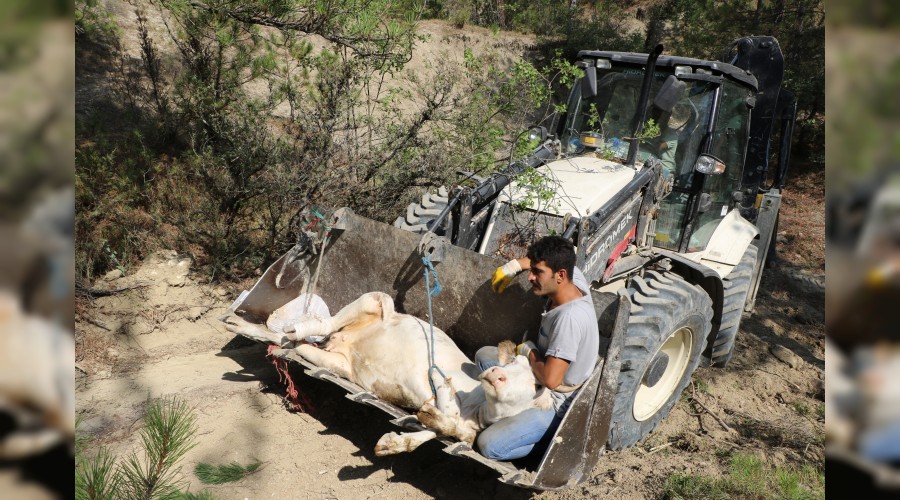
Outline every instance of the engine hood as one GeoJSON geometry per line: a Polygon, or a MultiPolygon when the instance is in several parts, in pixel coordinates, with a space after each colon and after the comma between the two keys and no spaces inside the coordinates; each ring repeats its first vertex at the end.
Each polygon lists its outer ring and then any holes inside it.
{"type": "Polygon", "coordinates": [[[535,211],[562,216],[568,213],[581,217],[591,214],[621,190],[636,175],[637,171],[622,164],[592,156],[581,156],[553,161],[537,169],[543,176],[542,186],[536,190],[520,182],[513,182],[508,188],[507,194],[512,204],[523,204],[528,208],[535,211]],[[543,192],[554,195],[549,201],[537,195],[543,192]]]}

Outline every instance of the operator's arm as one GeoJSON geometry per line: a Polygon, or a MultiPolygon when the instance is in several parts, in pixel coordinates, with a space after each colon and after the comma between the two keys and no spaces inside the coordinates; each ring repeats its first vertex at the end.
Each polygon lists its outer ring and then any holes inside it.
{"type": "Polygon", "coordinates": [[[503,293],[508,285],[510,284],[515,276],[522,272],[530,269],[530,259],[525,257],[517,259],[512,259],[504,265],[497,268],[492,277],[492,288],[495,293],[503,293]]]}
{"type": "Polygon", "coordinates": [[[569,366],[570,362],[563,359],[552,356],[543,356],[538,353],[536,348],[528,353],[528,358],[535,376],[542,385],[551,390],[560,385],[569,366]]]}

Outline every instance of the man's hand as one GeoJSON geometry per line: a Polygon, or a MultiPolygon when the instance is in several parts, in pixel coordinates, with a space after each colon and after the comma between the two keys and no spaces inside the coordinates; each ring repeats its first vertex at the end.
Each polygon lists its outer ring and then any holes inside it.
{"type": "Polygon", "coordinates": [[[530,352],[537,349],[535,344],[531,341],[527,341],[520,344],[516,347],[516,354],[524,356],[528,358],[530,352]]]}
{"type": "Polygon", "coordinates": [[[503,293],[517,274],[523,271],[523,269],[520,263],[517,259],[513,259],[502,266],[498,267],[493,274],[492,279],[492,290],[496,293],[503,293]]]}

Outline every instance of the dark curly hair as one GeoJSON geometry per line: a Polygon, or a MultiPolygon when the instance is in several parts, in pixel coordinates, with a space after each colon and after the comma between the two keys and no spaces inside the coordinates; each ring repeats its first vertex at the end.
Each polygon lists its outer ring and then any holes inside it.
{"type": "Polygon", "coordinates": [[[533,265],[543,260],[546,264],[554,273],[562,269],[566,271],[569,280],[571,280],[574,272],[574,268],[576,261],[576,257],[574,246],[570,241],[559,236],[545,236],[532,244],[527,251],[527,256],[533,265]]]}

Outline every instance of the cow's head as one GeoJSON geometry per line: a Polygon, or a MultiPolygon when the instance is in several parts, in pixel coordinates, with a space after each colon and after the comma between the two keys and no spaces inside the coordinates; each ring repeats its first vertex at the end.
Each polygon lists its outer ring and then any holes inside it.
{"type": "Polygon", "coordinates": [[[524,409],[531,406],[538,393],[536,386],[537,382],[527,359],[523,356],[519,355],[510,363],[503,366],[497,366],[487,369],[479,376],[489,405],[524,409]]]}

